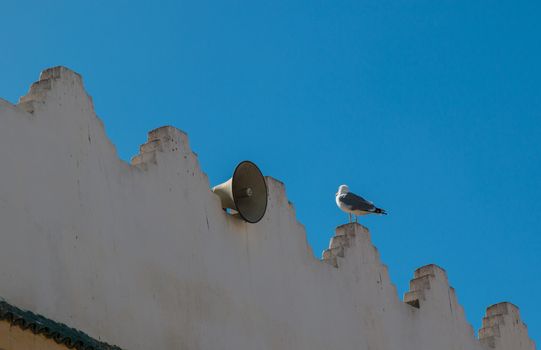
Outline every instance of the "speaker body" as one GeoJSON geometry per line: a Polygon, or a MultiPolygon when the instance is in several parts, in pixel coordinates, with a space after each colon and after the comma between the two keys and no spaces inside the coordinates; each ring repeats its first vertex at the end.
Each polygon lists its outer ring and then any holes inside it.
{"type": "Polygon", "coordinates": [[[262,219],[266,211],[268,194],[267,184],[264,177],[259,169],[253,162],[247,161],[243,161],[237,165],[231,178],[227,181],[217,186],[213,187],[212,191],[220,197],[223,209],[228,208],[237,211],[241,218],[250,223],[257,223],[262,219]]]}

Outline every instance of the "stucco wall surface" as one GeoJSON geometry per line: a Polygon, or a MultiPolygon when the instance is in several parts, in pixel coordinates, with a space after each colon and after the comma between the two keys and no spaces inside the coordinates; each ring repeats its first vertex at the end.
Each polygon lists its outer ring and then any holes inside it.
{"type": "Polygon", "coordinates": [[[45,70],[16,106],[0,99],[0,296],[10,302],[87,332],[91,336],[126,349],[333,349],[470,350],[495,348],[511,350],[534,349],[516,307],[508,302],[488,307],[479,341],[467,321],[443,270],[431,264],[416,270],[404,302],[398,295],[365,227],[355,224],[339,226],[322,260],[315,258],[307,242],[304,228],[297,220],[282,183],[268,177],[269,202],[266,216],[258,224],[249,224],[224,213],[183,132],[170,126],[154,130],[130,164],[121,161],[94,112],[92,100],[85,92],[80,75],[62,67],[45,70]]]}
{"type": "Polygon", "coordinates": [[[0,321],[0,350],[65,350],[69,348],[64,345],[58,344],[53,339],[49,339],[42,335],[36,334],[29,330],[23,330],[19,327],[10,325],[10,323],[5,321],[0,321]]]}

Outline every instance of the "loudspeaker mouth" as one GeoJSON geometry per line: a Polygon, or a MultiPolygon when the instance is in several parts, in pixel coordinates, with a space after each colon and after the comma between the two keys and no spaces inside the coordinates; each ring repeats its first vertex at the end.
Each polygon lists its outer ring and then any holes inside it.
{"type": "Polygon", "coordinates": [[[222,208],[233,210],[245,221],[251,223],[257,223],[262,219],[266,212],[268,196],[268,190],[265,178],[257,166],[252,161],[243,161],[237,165],[231,178],[227,181],[215,187],[211,190],[221,198],[222,208]]]}
{"type": "Polygon", "coordinates": [[[239,191],[236,196],[239,198],[248,198],[252,196],[253,194],[253,190],[249,187],[245,188],[244,188],[239,191]]]}

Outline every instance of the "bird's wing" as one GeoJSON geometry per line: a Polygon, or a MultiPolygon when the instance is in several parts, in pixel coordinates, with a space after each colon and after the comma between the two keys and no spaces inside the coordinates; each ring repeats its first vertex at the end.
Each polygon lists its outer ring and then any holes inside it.
{"type": "Polygon", "coordinates": [[[377,208],[370,202],[361,197],[350,192],[340,196],[339,200],[347,206],[348,206],[350,210],[358,210],[362,211],[371,212],[377,208]]]}

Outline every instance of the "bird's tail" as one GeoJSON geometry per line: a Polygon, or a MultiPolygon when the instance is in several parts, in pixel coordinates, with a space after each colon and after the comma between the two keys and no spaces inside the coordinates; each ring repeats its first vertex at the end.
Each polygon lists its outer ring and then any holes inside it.
{"type": "Polygon", "coordinates": [[[384,209],[378,208],[376,208],[374,212],[377,214],[382,215],[387,215],[387,213],[384,209]]]}

